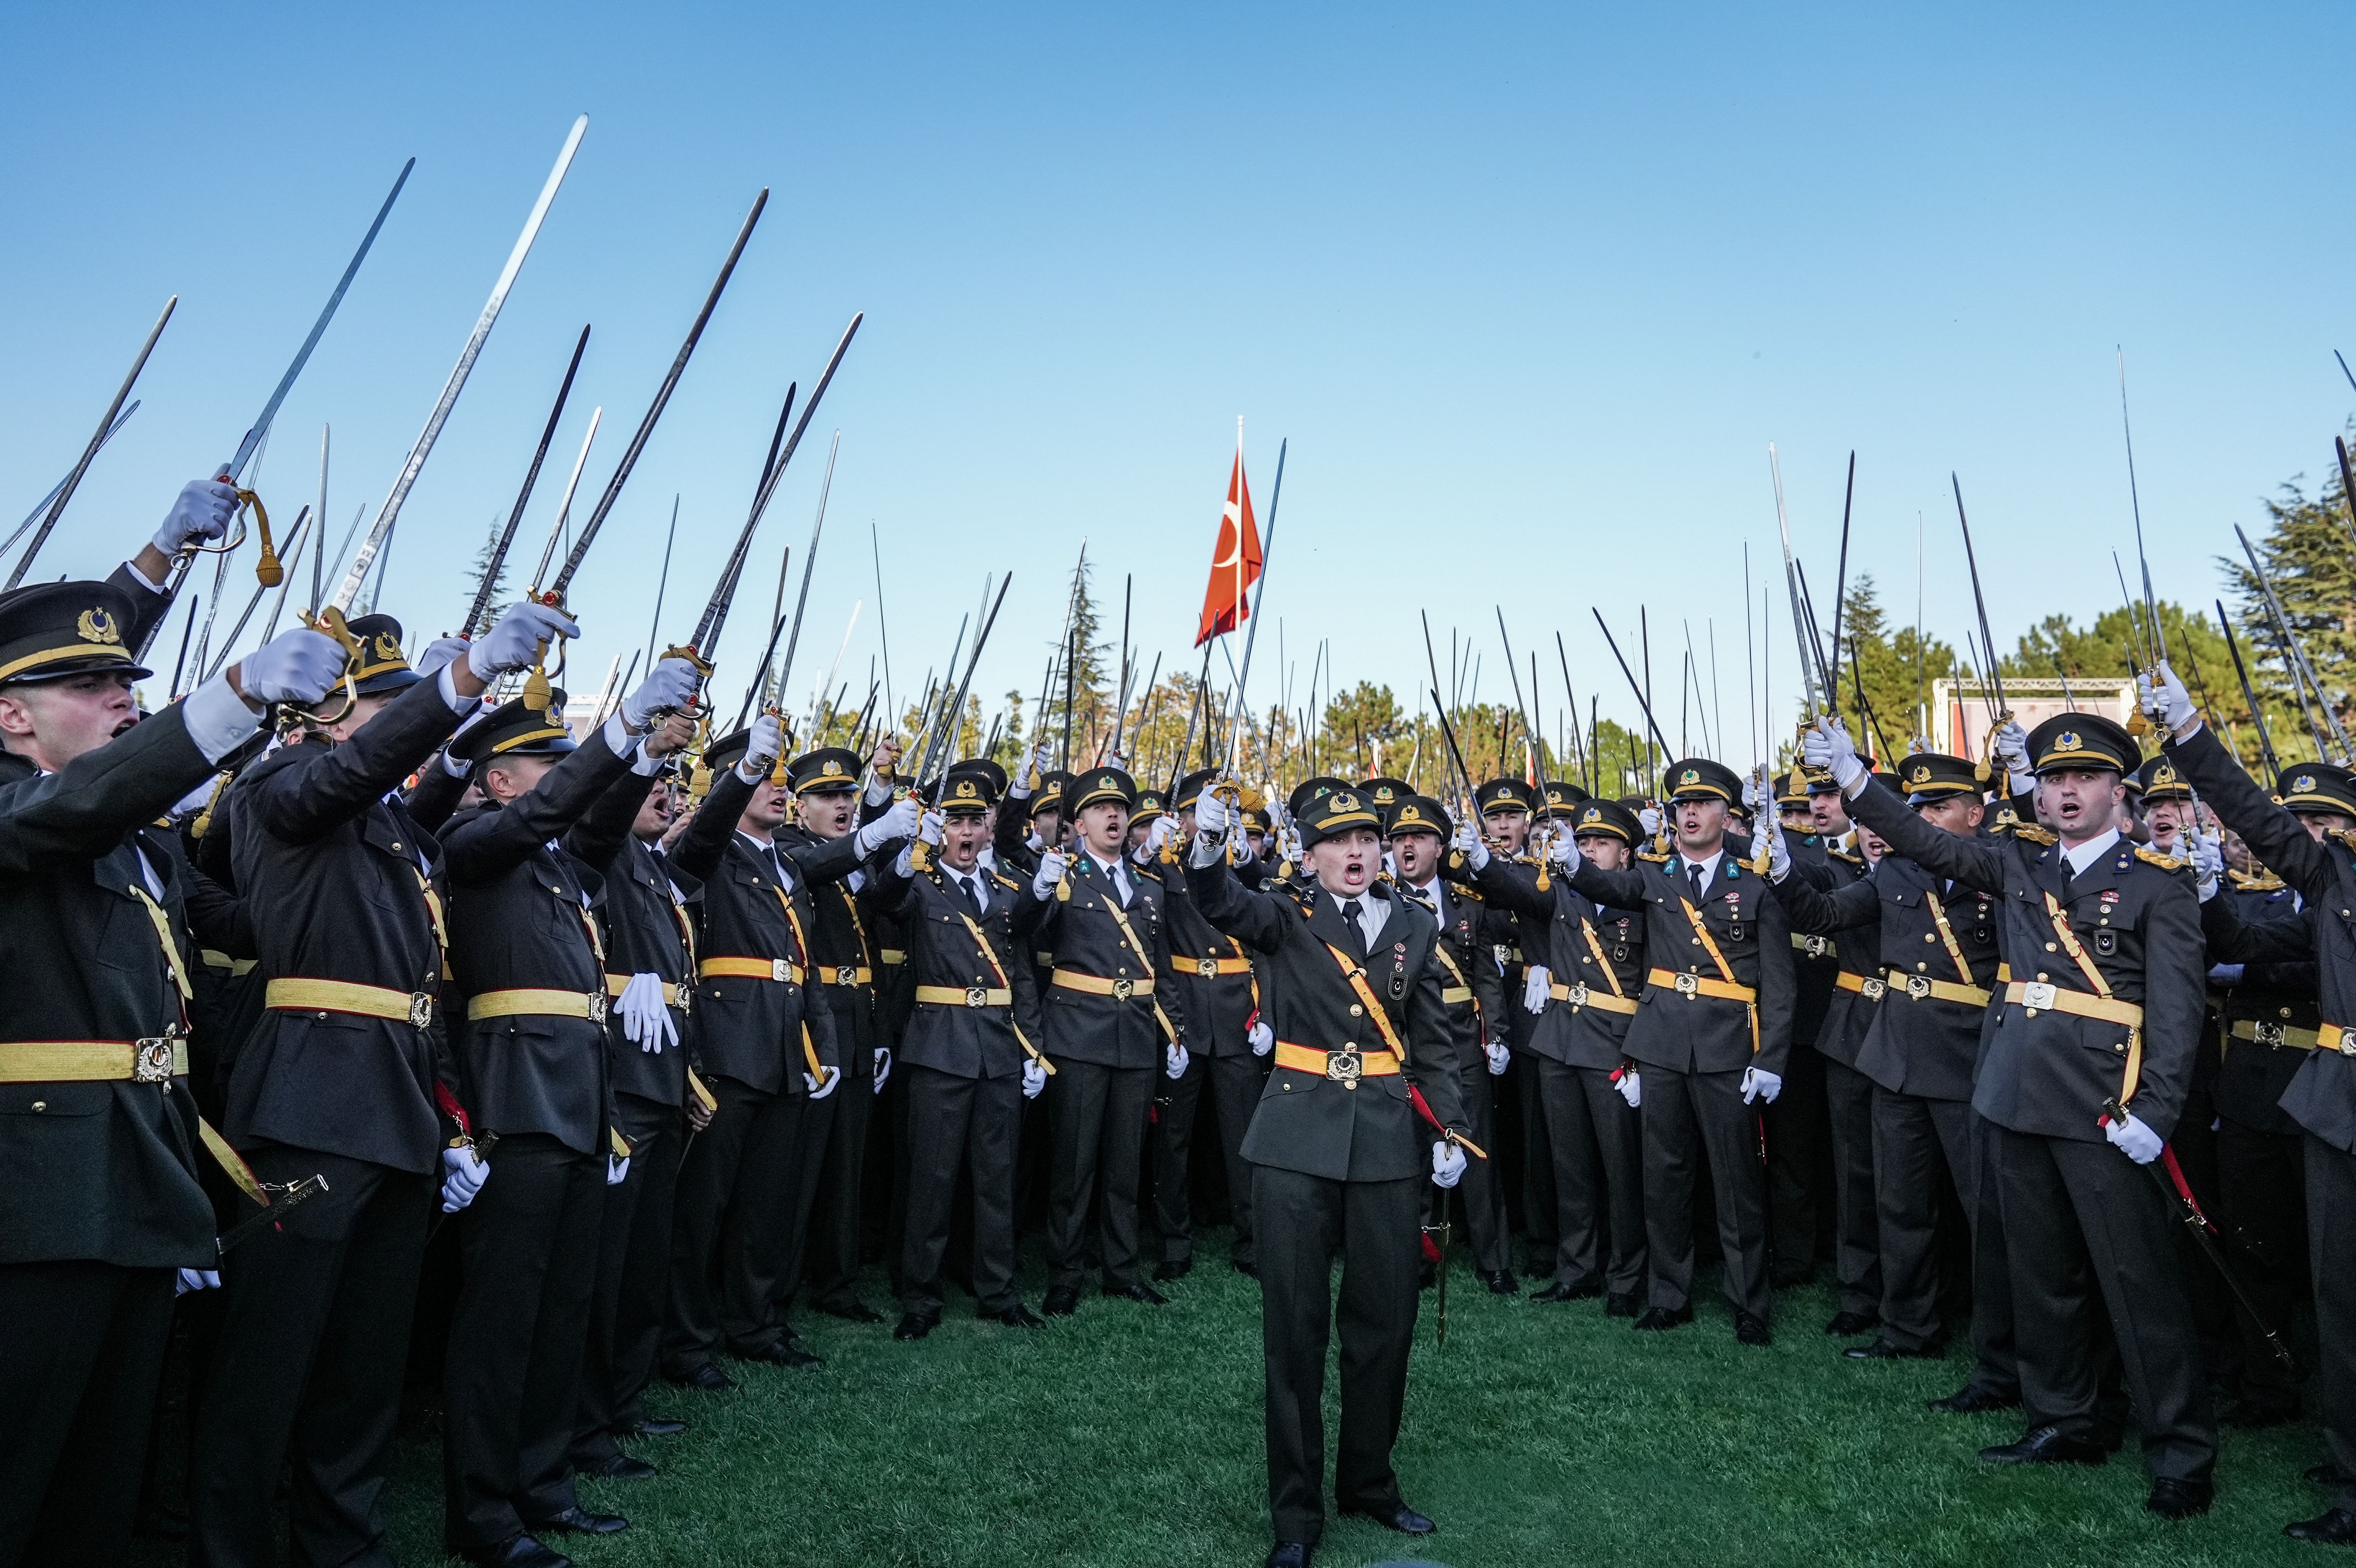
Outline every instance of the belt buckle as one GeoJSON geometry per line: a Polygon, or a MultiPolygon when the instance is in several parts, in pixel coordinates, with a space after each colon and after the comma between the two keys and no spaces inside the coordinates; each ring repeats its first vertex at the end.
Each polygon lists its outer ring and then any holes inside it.
{"type": "Polygon", "coordinates": [[[857,984],[857,969],[855,965],[839,965],[835,972],[835,980],[838,985],[848,986],[857,984]]]}
{"type": "Polygon", "coordinates": [[[988,1006],[988,992],[986,987],[979,986],[967,987],[965,994],[965,1005],[969,1008],[980,1008],[988,1006]]]}
{"type": "Polygon", "coordinates": [[[168,1083],[174,1076],[174,1036],[143,1038],[133,1042],[133,1082],[144,1083],[168,1083]]]}
{"type": "Polygon", "coordinates": [[[1887,988],[1887,981],[1876,978],[1862,978],[1860,986],[1860,994],[1869,1000],[1879,1000],[1885,995],[1887,988]]]}
{"type": "Polygon", "coordinates": [[[790,979],[791,962],[783,958],[776,958],[771,961],[772,972],[771,978],[777,983],[788,983],[790,979]]]}
{"type": "Polygon", "coordinates": [[[2022,1003],[2027,1013],[2031,1016],[2039,1010],[2053,1010],[2057,994],[2057,987],[2046,982],[2029,982],[2022,985],[2022,1003]]]}
{"type": "Polygon", "coordinates": [[[1678,995],[1690,998],[1697,997],[1699,988],[1699,976],[1690,973],[1678,973],[1674,977],[1674,988],[1678,995]]]}
{"type": "Polygon", "coordinates": [[[2254,1020],[2253,1026],[2254,1042],[2271,1049],[2280,1049],[2285,1043],[2286,1037],[2284,1025],[2262,1020],[2254,1020]]]}
{"type": "Polygon", "coordinates": [[[1341,1051],[1329,1052],[1326,1058],[1324,1074],[1328,1080],[1354,1085],[1363,1075],[1363,1057],[1353,1045],[1341,1051]]]}
{"type": "Polygon", "coordinates": [[[674,1004],[683,1018],[691,1011],[691,1006],[694,993],[694,987],[689,984],[681,984],[676,987],[674,1004]]]}
{"type": "Polygon", "coordinates": [[[1569,988],[1566,1000],[1572,1008],[1583,1007],[1589,999],[1589,988],[1583,982],[1569,988]]]}
{"type": "Polygon", "coordinates": [[[419,992],[412,995],[409,999],[408,1021],[412,1026],[422,1029],[430,1027],[433,1011],[433,997],[430,993],[419,992]]]}
{"type": "Polygon", "coordinates": [[[1197,975],[1204,978],[1215,978],[1219,973],[1219,960],[1214,956],[1206,956],[1197,960],[1197,975]]]}
{"type": "Polygon", "coordinates": [[[1124,1001],[1131,997],[1134,988],[1133,981],[1126,977],[1115,979],[1111,984],[1111,994],[1117,999],[1124,1001]]]}
{"type": "Polygon", "coordinates": [[[1932,982],[1926,976],[1910,975],[1905,977],[1906,993],[1910,998],[1920,999],[1929,997],[1932,993],[1932,982]]]}
{"type": "Polygon", "coordinates": [[[589,1022],[603,1024],[606,1019],[609,999],[605,992],[601,989],[586,993],[589,1022]]]}
{"type": "Polygon", "coordinates": [[[1811,958],[1822,958],[1831,947],[1828,939],[1821,935],[1810,935],[1804,939],[1804,949],[1805,955],[1811,958]]]}

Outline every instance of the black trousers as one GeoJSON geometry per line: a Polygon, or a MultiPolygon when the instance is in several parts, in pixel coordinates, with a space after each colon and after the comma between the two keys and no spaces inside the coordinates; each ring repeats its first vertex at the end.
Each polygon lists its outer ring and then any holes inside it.
{"type": "Polygon", "coordinates": [[[317,1173],[328,1189],[241,1243],[222,1263],[224,1317],[207,1385],[198,1407],[191,1495],[191,1563],[199,1568],[274,1563],[276,1502],[282,1468],[287,1475],[287,1533],[294,1563],[332,1568],[375,1548],[387,1530],[381,1508],[401,1398],[403,1362],[429,1217],[436,1211],[434,1178],[327,1153],[273,1146],[248,1151],[247,1160],[262,1181],[282,1184],[317,1173]]]}
{"type": "Polygon", "coordinates": [[[2319,1347],[2318,1389],[2328,1456],[2340,1474],[2335,1507],[2356,1510],[2356,1271],[2349,1264],[2356,1255],[2356,1156],[2305,1134],[2306,1197],[2319,1347]]]}
{"type": "Polygon", "coordinates": [[[1787,1055],[1783,1084],[1774,1102],[1754,1107],[1765,1131],[1767,1188],[1772,1264],[1777,1276],[1804,1277],[1813,1272],[1818,1247],[1828,1138],[1826,1060],[1813,1047],[1814,1030],[1795,1037],[1787,1055]]]}
{"type": "Polygon", "coordinates": [[[2107,1143],[2039,1136],[1996,1127],[1993,1142],[2012,1278],[2022,1395],[2032,1424],[2051,1424],[2075,1438],[2094,1436],[2098,1390],[2095,1313],[2097,1298],[2105,1307],[2123,1372],[2143,1429],[2146,1460],[2155,1476],[2196,1481],[2210,1477],[2216,1453],[2215,1426],[2169,1207],[2147,1172],[2107,1143]]]}
{"type": "Polygon", "coordinates": [[[1882,1293],[1878,1306],[1884,1339],[1909,1350],[1931,1346],[1942,1339],[1937,1237],[1942,1173],[1950,1177],[1967,1214],[1975,1211],[1979,1189],[1972,1111],[1966,1102],[1932,1099],[1892,1092],[1876,1085],[1871,1097],[1872,1163],[1879,1181],[1878,1212],[1882,1293]]]}
{"type": "Polygon", "coordinates": [[[617,1435],[645,1415],[640,1400],[654,1371],[663,1327],[672,1218],[686,1121],[681,1109],[622,1093],[616,1095],[620,1133],[633,1148],[625,1182],[605,1188],[599,1222],[598,1252],[571,1463],[581,1467],[610,1458],[618,1453],[617,1435]]]}
{"type": "Polygon", "coordinates": [[[819,1172],[799,1274],[813,1301],[830,1308],[843,1308],[857,1303],[863,1240],[864,1194],[869,1138],[881,1096],[871,1076],[851,1077],[849,1073],[833,1098],[836,1104],[819,1172]]]}
{"type": "Polygon", "coordinates": [[[1077,1291],[1087,1265],[1087,1232],[1092,1202],[1100,1201],[1099,1243],[1103,1282],[1109,1288],[1138,1283],[1139,1188],[1148,1115],[1160,1067],[1128,1069],[1072,1061],[1068,1057],[1055,1063],[1057,1071],[1044,1093],[1050,1112],[1050,1160],[1048,1246],[1051,1289],[1077,1291]]]}
{"type": "Polygon", "coordinates": [[[937,1317],[943,1307],[942,1265],[950,1237],[960,1173],[969,1176],[972,1200],[972,1281],[980,1311],[995,1314],[1020,1303],[1015,1283],[1014,1162],[1023,1104],[1020,1078],[966,1079],[919,1065],[905,1064],[907,1141],[910,1154],[907,1210],[900,1269],[903,1311],[917,1317],[937,1317]]]}
{"type": "MultiPolygon", "coordinates": [[[[1460,1211],[1464,1218],[1464,1233],[1476,1268],[1484,1275],[1513,1270],[1511,1236],[1507,1221],[1503,1177],[1493,1159],[1471,1159],[1454,1191],[1430,1186],[1425,1192],[1426,1221],[1436,1223],[1460,1211]]],[[[1497,1076],[1488,1072],[1484,1056],[1477,1051],[1468,1064],[1459,1051],[1459,1075],[1461,1097],[1472,1141],[1492,1152],[1497,1147],[1497,1076]]]]}
{"type": "Polygon", "coordinates": [[[849,1086],[847,1077],[824,1099],[780,1094],[766,1102],[755,1115],[739,1176],[737,1199],[732,1201],[721,1238],[721,1328],[730,1348],[740,1354],[756,1352],[792,1336],[785,1310],[798,1284],[799,1262],[837,1102],[849,1086]]]}
{"type": "Polygon", "coordinates": [[[8,1413],[0,1423],[0,1568],[68,1568],[68,1564],[111,1568],[128,1552],[159,1377],[171,1323],[177,1274],[171,1268],[126,1268],[93,1261],[0,1264],[0,1410],[8,1413]]]}
{"type": "Polygon", "coordinates": [[[1757,1107],[1741,1102],[1741,1071],[1690,1074],[1645,1065],[1640,1067],[1644,1190],[1649,1253],[1651,1305],[1672,1310],[1690,1307],[1695,1259],[1693,1195],[1696,1159],[1706,1157],[1709,1168],[1724,1265],[1724,1292],[1731,1307],[1766,1319],[1772,1308],[1768,1273],[1768,1226],[1757,1107]]]}
{"type": "Polygon", "coordinates": [[[547,1134],[511,1134],[502,1138],[492,1157],[492,1172],[473,1203],[458,1218],[466,1275],[452,1327],[444,1380],[445,1538],[453,1549],[490,1547],[575,1505],[569,1453],[573,1435],[598,1253],[606,1169],[605,1156],[578,1153],[547,1134]]]}
{"type": "Polygon", "coordinates": [[[1235,1237],[1231,1258],[1238,1265],[1253,1264],[1255,1250],[1250,1189],[1252,1166],[1241,1157],[1241,1144],[1267,1081],[1269,1059],[1241,1052],[1213,1056],[1191,1055],[1187,1071],[1179,1080],[1157,1085],[1168,1098],[1161,1103],[1154,1126],[1154,1200],[1163,1262],[1184,1262],[1193,1257],[1189,1160],[1199,1109],[1207,1093],[1225,1163],[1235,1237]]]}
{"type": "MultiPolygon", "coordinates": [[[[2216,1134],[2219,1198],[2215,1220],[2231,1233],[2248,1243],[2227,1253],[2266,1323],[2278,1333],[2287,1334],[2305,1283],[2301,1265],[2308,1253],[2305,1197],[2307,1157],[2302,1135],[2259,1131],[2222,1117],[2216,1134]]],[[[2236,1305],[2235,1313],[2243,1341],[2243,1392],[2245,1399],[2271,1408],[2296,1410],[2300,1401],[2300,1386],[2280,1366],[2250,1315],[2236,1305]]]]}
{"type": "Polygon", "coordinates": [[[1885,1287],[1878,1232],[1876,1136],[1874,1109],[1876,1084],[1864,1074],[1828,1057],[1823,1060],[1832,1171],[1836,1268],[1839,1310],[1872,1317],[1879,1312],[1885,1287]]]}
{"type": "Polygon", "coordinates": [[[1388,1512],[1401,1501],[1391,1454],[1400,1425],[1418,1301],[1422,1178],[1349,1183],[1259,1165],[1254,1174],[1263,1312],[1266,1441],[1272,1524],[1275,1539],[1316,1544],[1324,1522],[1323,1398],[1330,1328],[1338,1320],[1341,1346],[1340,1443],[1333,1487],[1338,1504],[1388,1512]],[[1342,1260],[1338,1319],[1333,1309],[1332,1268],[1337,1253],[1342,1260]]]}
{"type": "Polygon", "coordinates": [[[722,1337],[723,1250],[740,1250],[760,1206],[775,1200],[744,1182],[747,1149],[758,1117],[776,1095],[755,1090],[734,1079],[715,1075],[703,1080],[717,1104],[707,1126],[687,1142],[674,1194],[668,1306],[661,1346],[661,1371],[672,1378],[684,1378],[709,1362],[722,1337]]]}
{"type": "Polygon", "coordinates": [[[1537,1068],[1535,1087],[1544,1107],[1554,1167],[1558,1236],[1554,1280],[1573,1288],[1599,1282],[1612,1294],[1633,1296],[1644,1288],[1647,1264],[1641,1112],[1626,1104],[1613,1086],[1610,1070],[1570,1066],[1547,1058],[1531,1058],[1537,1068]]]}
{"type": "MultiPolygon", "coordinates": [[[[1537,1065],[1541,1059],[1527,1050],[1526,1035],[1521,1048],[1513,1051],[1507,1076],[1515,1080],[1509,1092],[1500,1085],[1491,1086],[1501,1101],[1509,1095],[1518,1102],[1518,1116],[1522,1134],[1524,1226],[1531,1244],[1532,1263],[1555,1255],[1559,1243],[1558,1221],[1559,1197],[1556,1189],[1556,1164],[1537,1065]]],[[[1518,997],[1511,997],[1507,1006],[1518,1007],[1518,997]]]]}

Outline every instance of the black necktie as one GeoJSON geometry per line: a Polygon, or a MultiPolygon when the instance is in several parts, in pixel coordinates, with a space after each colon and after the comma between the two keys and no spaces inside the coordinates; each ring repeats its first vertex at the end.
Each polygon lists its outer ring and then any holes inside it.
{"type": "Polygon", "coordinates": [[[1358,931],[1363,940],[1363,901],[1355,898],[1344,901],[1341,911],[1351,926],[1358,931]]]}
{"type": "Polygon", "coordinates": [[[1705,878],[1705,869],[1702,865],[1688,861],[1686,867],[1694,901],[1697,904],[1702,901],[1705,878]]]}
{"type": "Polygon", "coordinates": [[[978,914],[981,912],[981,905],[971,880],[964,874],[955,874],[955,879],[959,892],[971,912],[978,914]]]}

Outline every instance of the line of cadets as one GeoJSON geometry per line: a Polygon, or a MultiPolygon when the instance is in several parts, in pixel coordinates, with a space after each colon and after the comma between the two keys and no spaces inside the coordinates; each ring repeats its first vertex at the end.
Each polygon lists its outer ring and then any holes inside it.
{"type": "MultiPolygon", "coordinates": [[[[1969,1317],[1974,1371],[1940,1410],[2028,1409],[2028,1432],[1990,1460],[2098,1463],[2117,1446],[2131,1393],[2163,1516],[2209,1506],[2217,1382],[2248,1425],[2293,1418],[2302,1391],[2196,1259],[2145,1171],[2162,1141],[2230,1238],[2260,1313],[2287,1322],[2309,1248],[2333,1507],[2292,1534],[2356,1540],[2356,1407],[2347,1272],[2356,1103],[2340,1027],[2356,951],[2356,780],[2312,763],[2260,790],[2163,680],[2172,745],[2149,762],[2118,725],[2082,713],[2003,734],[2000,756],[2039,795],[2005,798],[1972,763],[1924,752],[1871,777],[1836,728],[1815,731],[1753,842],[1740,779],[1702,758],[1673,763],[1659,811],[1502,778],[1476,790],[1477,827],[1397,780],[1311,779],[1291,792],[1281,846],[1256,805],[1225,880],[1187,860],[1207,773],[1162,798],[1113,766],[1069,775],[961,762],[913,799],[893,779],[897,750],[786,752],[774,718],[710,744],[687,784],[689,665],[669,660],[578,744],[548,702],[479,700],[569,622],[528,603],[473,644],[443,638],[410,666],[391,617],[363,617],[349,709],[326,689],[342,649],[294,632],[245,663],[328,715],[268,752],[212,687],[133,727],[130,662],[170,551],[226,524],[220,496],[198,484],[149,549],[106,584],[56,583],[0,598],[8,931],[55,951],[10,973],[6,1031],[59,1037],[0,1043],[0,1153],[29,1222],[0,1238],[1,1386],[18,1415],[0,1442],[0,1563],[113,1559],[128,1532],[175,1284],[206,1314],[188,1483],[194,1562],[269,1563],[280,1470],[296,1560],[333,1564],[381,1553],[383,1486],[426,1243],[450,1212],[464,1259],[443,1370],[447,1544],[473,1561],[538,1568],[565,1561],[542,1538],[627,1527],[578,1503],[572,1477],[653,1475],[621,1442],[678,1432],[642,1403],[650,1380],[725,1390],[724,1356],[808,1367],[788,1308],[880,1322],[857,1292],[871,1231],[881,1231],[908,1341],[938,1323],[960,1191],[971,1206],[964,1277],[984,1317],[1038,1328],[1014,1285],[1022,1194],[1045,1187],[1049,1317],[1076,1311],[1086,1285],[1149,1306],[1194,1265],[1191,1155],[1208,1106],[1242,1273],[1270,1266],[1254,1194],[1278,1183],[1286,1304],[1269,1307],[1270,1496],[1280,1549],[1314,1550],[1322,1446],[1305,1348],[1322,1381],[1324,1309],[1295,1275],[1315,1197],[1276,1181],[1315,1164],[1247,1139],[1263,1101],[1324,1085],[1334,1051],[1275,1038],[1286,925],[1261,933],[1258,891],[1291,891],[1302,846],[1380,819],[1392,894],[1430,917],[1444,1054],[1392,1064],[1410,1083],[1453,1055],[1441,1121],[1501,1156],[1412,1190],[1428,1227],[1456,1212],[1488,1288],[1512,1295],[1516,1210],[1547,1303],[1594,1297],[1645,1331],[1689,1323],[1705,1177],[1738,1340],[1768,1341],[1773,1288],[1804,1279],[1827,1236],[1851,1358],[1941,1357],[1948,1321],[1969,1317]],[[2186,871],[2192,788],[2259,859],[2216,880],[2186,871]],[[314,1175],[327,1186],[213,1267],[215,1221],[314,1175]],[[90,726],[46,695],[80,685],[127,716],[90,726]],[[1151,1160],[1155,1259],[1140,1207],[1151,1160]]],[[[1408,1529],[1387,1451],[1351,1453],[1346,1417],[1342,1501],[1408,1529]]],[[[1387,1011],[1408,1023],[1405,944],[1387,1011]]]]}

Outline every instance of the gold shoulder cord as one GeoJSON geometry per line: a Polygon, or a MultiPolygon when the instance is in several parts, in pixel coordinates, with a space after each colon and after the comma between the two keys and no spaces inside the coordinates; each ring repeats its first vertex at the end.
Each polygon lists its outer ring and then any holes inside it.
{"type": "Polygon", "coordinates": [[[1961,951],[1942,902],[1935,891],[1925,888],[1925,896],[1944,944],[1964,984],[1975,987],[1977,984],[1961,951]]]}
{"type": "MultiPolygon", "coordinates": [[[[1001,988],[1012,993],[1011,980],[987,937],[972,916],[960,910],[959,915],[1001,988]]],[[[1038,1062],[1048,1074],[1055,1073],[1055,1068],[1025,1036],[1013,1018],[1013,1010],[1010,1003],[1009,1021],[1018,1041],[1031,1059],[1038,1062]]]]}
{"type": "MultiPolygon", "coordinates": [[[[1692,928],[1724,981],[1730,986],[1739,984],[1696,907],[1690,900],[1680,895],[1680,905],[1692,928]]],[[[1746,1002],[1754,1057],[1761,1048],[1760,1024],[1756,999],[1746,1002]]]]}
{"type": "MultiPolygon", "coordinates": [[[[248,1164],[202,1115],[197,1116],[198,1137],[208,1153],[246,1197],[263,1208],[270,1207],[270,1200],[248,1164]]],[[[186,1032],[185,1004],[194,997],[191,984],[165,910],[145,890],[133,883],[126,890],[141,903],[155,929],[169,971],[184,1005],[178,1030],[186,1032]]]]}
{"type": "MultiPolygon", "coordinates": [[[[2097,995],[2107,999],[2114,997],[2112,989],[2074,933],[2065,912],[2050,891],[2044,894],[2044,905],[2062,948],[2074,961],[2097,995]]],[[[2140,1026],[2129,1026],[2126,1057],[2119,1102],[2122,1106],[2128,1104],[2139,1085],[2142,1032],[2140,1026]]]]}

